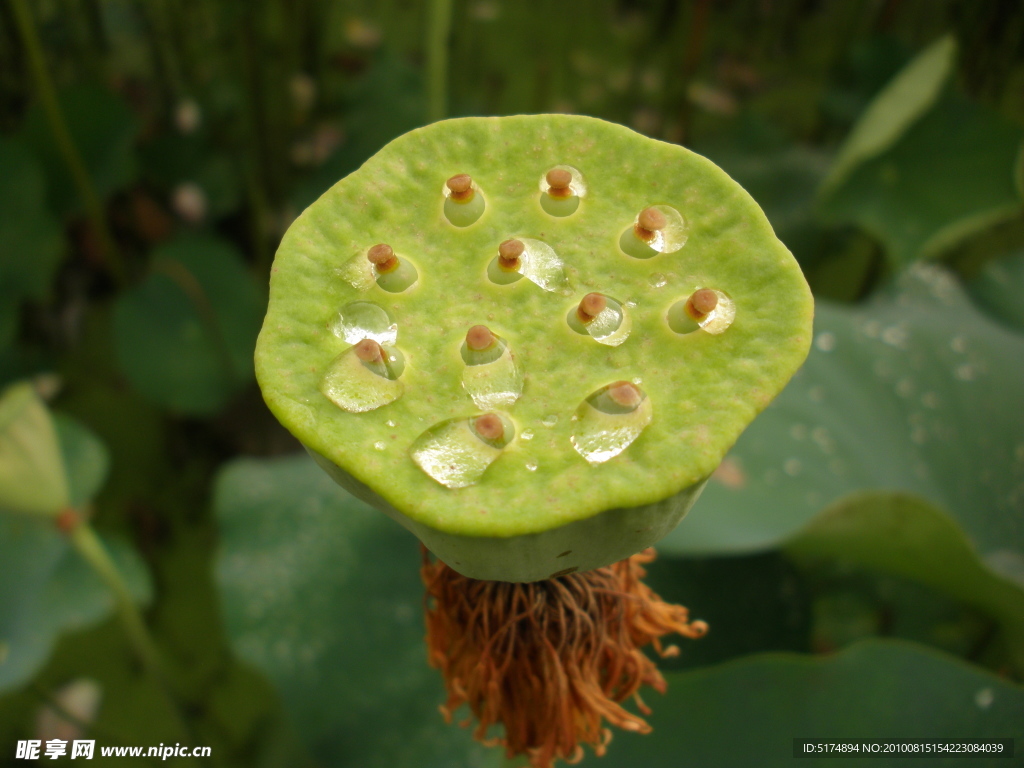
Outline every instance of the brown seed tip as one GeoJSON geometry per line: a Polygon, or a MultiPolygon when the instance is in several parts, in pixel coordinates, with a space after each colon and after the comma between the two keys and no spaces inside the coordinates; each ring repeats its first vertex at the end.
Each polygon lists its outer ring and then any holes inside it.
{"type": "Polygon", "coordinates": [[[516,239],[510,239],[501,243],[498,248],[499,254],[499,258],[501,265],[509,268],[516,268],[519,262],[519,258],[525,250],[525,245],[520,241],[516,239]]]}
{"type": "Polygon", "coordinates": [[[466,337],[466,345],[470,350],[479,351],[489,348],[495,342],[495,337],[485,325],[475,325],[468,330],[466,337]]]}
{"type": "Polygon", "coordinates": [[[500,417],[493,413],[486,413],[476,418],[474,425],[477,433],[486,440],[495,441],[502,439],[504,432],[504,425],[500,417]]]}
{"type": "Polygon", "coordinates": [[[703,288],[694,292],[689,298],[686,305],[687,314],[694,319],[702,319],[715,309],[719,300],[717,293],[711,289],[703,288]]]}
{"type": "Polygon", "coordinates": [[[572,174],[567,170],[560,168],[555,168],[546,173],[546,180],[550,188],[554,190],[562,190],[568,188],[572,181],[572,174]]]}
{"type": "Polygon", "coordinates": [[[589,322],[599,315],[607,306],[607,300],[605,296],[599,293],[593,292],[583,297],[578,306],[577,311],[577,315],[582,322],[589,322]]]}
{"type": "Polygon", "coordinates": [[[664,214],[656,208],[650,207],[640,212],[637,222],[638,226],[650,232],[654,232],[662,230],[667,225],[667,220],[664,214]]]}
{"type": "Polygon", "coordinates": [[[641,392],[638,387],[631,382],[627,381],[618,381],[609,386],[607,393],[611,400],[622,407],[631,408],[635,408],[641,401],[643,397],[641,392]]]}
{"type": "Polygon", "coordinates": [[[472,199],[474,193],[472,185],[472,178],[467,174],[458,174],[451,177],[446,181],[446,185],[450,191],[452,199],[465,202],[472,199]]]}
{"type": "Polygon", "coordinates": [[[391,246],[386,244],[381,243],[373,246],[368,250],[367,255],[368,260],[378,268],[378,271],[388,271],[396,266],[398,261],[391,246]]]}
{"type": "Polygon", "coordinates": [[[364,339],[355,345],[355,354],[361,360],[369,363],[378,362],[383,360],[383,351],[380,345],[375,341],[371,339],[364,339]]]}

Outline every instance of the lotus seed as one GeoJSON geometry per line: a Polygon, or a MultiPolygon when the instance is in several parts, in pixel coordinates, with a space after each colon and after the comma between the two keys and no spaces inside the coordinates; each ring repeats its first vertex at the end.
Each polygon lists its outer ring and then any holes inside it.
{"type": "Polygon", "coordinates": [[[656,208],[650,207],[643,210],[639,215],[634,230],[637,237],[646,242],[649,242],[654,239],[657,232],[665,228],[667,224],[667,220],[664,214],[656,208]]]}
{"type": "Polygon", "coordinates": [[[371,339],[364,339],[355,345],[355,353],[360,360],[367,363],[384,363],[383,351],[380,345],[375,341],[371,339]]]}
{"type": "Polygon", "coordinates": [[[687,313],[693,320],[698,321],[703,320],[718,304],[718,295],[712,290],[704,288],[694,292],[689,298],[685,306],[687,313]]]}
{"type": "Polygon", "coordinates": [[[478,220],[483,213],[485,206],[484,198],[469,175],[464,173],[452,176],[445,183],[444,215],[452,225],[459,227],[468,227],[478,220]]]}
{"type": "Polygon", "coordinates": [[[451,193],[450,197],[457,202],[468,203],[474,196],[474,191],[471,177],[467,174],[458,174],[447,179],[446,185],[451,193]]]}
{"type": "Polygon", "coordinates": [[[386,244],[381,243],[370,248],[367,254],[368,259],[380,274],[388,273],[394,271],[398,266],[399,262],[391,246],[386,244]]]}
{"type": "Polygon", "coordinates": [[[607,306],[607,300],[602,294],[593,292],[586,295],[580,302],[577,308],[577,316],[581,323],[587,324],[593,321],[607,306]]]}
{"type": "Polygon", "coordinates": [[[556,168],[549,171],[546,175],[546,180],[548,184],[548,194],[552,197],[558,199],[563,199],[569,197],[573,194],[570,186],[572,182],[572,175],[568,170],[561,168],[556,168]]]}
{"type": "Polygon", "coordinates": [[[483,325],[475,325],[467,332],[466,341],[466,346],[473,351],[483,351],[495,344],[495,337],[487,327],[483,325]]]}
{"type": "Polygon", "coordinates": [[[520,240],[514,239],[510,239],[503,242],[499,245],[499,266],[506,271],[518,271],[521,264],[521,257],[525,249],[525,245],[520,240]]]}
{"type": "Polygon", "coordinates": [[[474,423],[475,431],[484,439],[491,442],[500,442],[504,436],[504,426],[500,417],[493,413],[487,413],[477,418],[474,423]]]}
{"type": "Polygon", "coordinates": [[[608,391],[608,395],[612,401],[625,408],[634,409],[642,400],[643,396],[639,389],[632,382],[626,381],[618,381],[609,386],[608,391]]]}

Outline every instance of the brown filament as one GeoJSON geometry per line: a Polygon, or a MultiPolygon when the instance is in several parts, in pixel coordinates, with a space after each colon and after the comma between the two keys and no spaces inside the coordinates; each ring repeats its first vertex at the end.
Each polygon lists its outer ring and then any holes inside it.
{"type": "Polygon", "coordinates": [[[651,713],[638,694],[644,684],[664,694],[666,681],[641,649],[650,644],[663,658],[678,655],[678,647],[661,645],[661,637],[673,633],[694,639],[705,635],[708,626],[703,621],[690,621],[686,607],[665,603],[641,580],[655,553],[651,548],[610,566],[533,583],[513,583],[473,580],[458,573],[425,551],[421,573],[426,587],[426,619],[429,662],[443,672],[448,698],[441,710],[450,723],[453,712],[466,703],[477,721],[473,736],[486,745],[503,745],[509,758],[526,753],[533,768],[551,768],[556,758],[575,763],[583,757],[582,743],[590,744],[598,756],[604,754],[613,734],[603,723],[643,734],[651,730],[645,719],[624,709],[620,703],[631,697],[642,714],[651,713]],[[488,740],[487,731],[494,725],[503,724],[505,734],[488,740]]]}

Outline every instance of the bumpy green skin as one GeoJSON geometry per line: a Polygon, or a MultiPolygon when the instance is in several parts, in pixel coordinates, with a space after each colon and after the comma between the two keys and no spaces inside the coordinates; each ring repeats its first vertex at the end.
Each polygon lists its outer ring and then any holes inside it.
{"type": "Polygon", "coordinates": [[[749,195],[711,162],[680,147],[650,140],[622,127],[585,117],[547,115],[449,120],[415,131],[392,142],[303,213],[285,235],[273,268],[270,304],[256,352],[257,376],[269,407],[341,484],[400,521],[450,566],[470,577],[512,581],[539,580],[560,572],[601,567],[651,544],[674,527],[741,431],[782,388],[806,356],[811,336],[812,298],[798,266],[749,195]],[[411,460],[408,449],[419,434],[439,421],[479,414],[461,384],[463,365],[460,350],[467,328],[482,322],[510,343],[526,373],[524,393],[509,411],[518,435],[474,486],[453,490],[436,483],[411,460]],[[392,404],[361,414],[343,412],[317,389],[325,367],[349,345],[328,329],[341,307],[357,299],[379,303],[398,324],[398,346],[405,355],[404,395],[392,404]],[[638,382],[653,403],[654,420],[630,447],[607,463],[591,466],[572,448],[573,414],[582,400],[599,388],[621,378],[638,382]],[[525,278],[508,286],[491,284],[486,273],[501,241],[515,236],[549,243],[565,263],[573,295],[546,292],[525,278]],[[617,240],[641,209],[654,204],[672,205],[688,219],[689,240],[680,251],[639,261],[621,253],[617,240]],[[567,311],[591,290],[634,304],[632,335],[620,347],[606,347],[568,328],[567,311]],[[338,274],[342,265],[381,241],[417,266],[420,281],[405,293],[389,294],[375,286],[360,293],[338,274]],[[730,295],[738,308],[734,324],[722,335],[673,333],[665,319],[670,306],[699,287],[713,287],[730,295]],[[579,168],[589,188],[576,214],[552,218],[541,209],[538,179],[559,163],[579,168]],[[443,182],[455,173],[469,173],[487,200],[484,215],[470,227],[455,228],[443,217],[443,182]]]}

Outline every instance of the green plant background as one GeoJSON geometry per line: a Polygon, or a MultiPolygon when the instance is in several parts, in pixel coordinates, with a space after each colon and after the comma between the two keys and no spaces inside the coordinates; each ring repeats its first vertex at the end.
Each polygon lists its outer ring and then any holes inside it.
{"type": "Polygon", "coordinates": [[[101,745],[211,745],[211,758],[167,760],[181,766],[501,766],[504,757],[441,719],[442,683],[425,661],[418,547],[409,534],[336,488],[265,411],[253,380],[251,359],[275,246],[294,215],[393,137],[441,115],[575,112],[609,119],[709,156],[749,190],[803,267],[818,301],[814,345],[802,372],[740,439],[682,525],[662,543],[649,579],[657,590],[711,624],[709,635],[664,664],[670,692],[648,695],[653,735],[617,734],[601,766],[789,765],[793,738],[1017,738],[1016,759],[947,761],[950,765],[1024,764],[1024,41],[1024,9],[1006,0],[692,2],[595,0],[586,4],[469,0],[446,1],[6,0],[0,6],[0,386],[29,380],[53,413],[70,495],[110,547],[167,667],[169,690],[142,670],[113,610],[115,601],[50,520],[0,511],[0,765],[13,764],[17,740],[52,736],[54,719],[101,745]],[[96,711],[70,718],[65,686],[94,680],[101,694],[96,711]],[[59,140],[48,93],[71,139],[59,140]]]}

